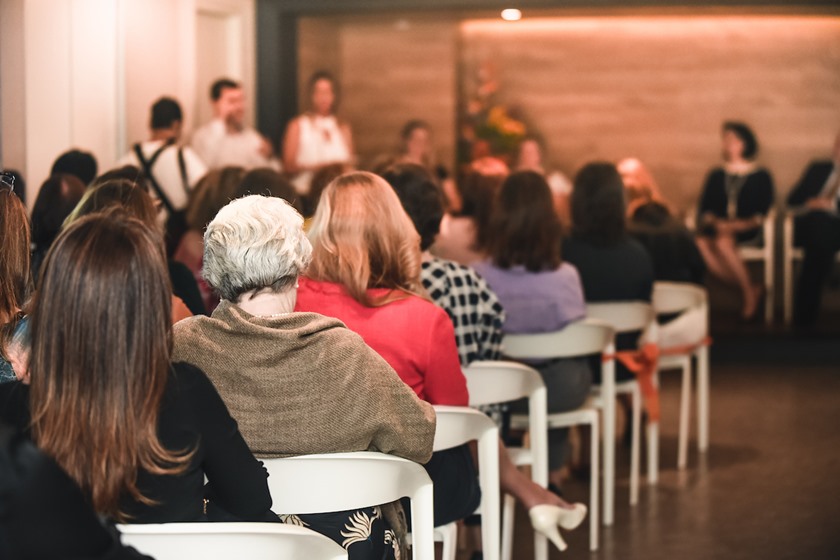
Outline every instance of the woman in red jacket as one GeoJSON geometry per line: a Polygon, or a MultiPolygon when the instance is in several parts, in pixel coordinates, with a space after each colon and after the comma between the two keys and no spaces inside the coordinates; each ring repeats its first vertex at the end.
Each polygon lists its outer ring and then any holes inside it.
{"type": "MultiPolygon", "coordinates": [[[[310,230],[313,251],[312,262],[299,287],[296,310],[315,312],[338,318],[356,332],[394,368],[403,381],[413,388],[420,398],[437,405],[467,406],[469,400],[465,379],[461,370],[453,327],[445,311],[431,302],[420,281],[421,260],[420,237],[391,187],[380,177],[366,172],[353,172],[338,177],[324,191],[310,230]]],[[[500,481],[503,490],[519,499],[529,511],[535,529],[542,531],[561,549],[566,548],[556,526],[573,529],[585,518],[586,508],[581,504],[569,505],[558,496],[535,484],[510,462],[500,441],[500,481]]],[[[444,524],[472,513],[478,504],[477,485],[471,459],[464,447],[436,453],[426,467],[435,485],[435,525],[444,524]]]]}

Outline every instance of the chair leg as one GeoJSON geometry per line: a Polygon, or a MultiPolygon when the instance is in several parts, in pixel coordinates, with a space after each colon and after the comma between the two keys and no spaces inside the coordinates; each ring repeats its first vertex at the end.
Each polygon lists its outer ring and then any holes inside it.
{"type": "MultiPolygon", "coordinates": [[[[654,485],[658,483],[659,457],[659,423],[649,421],[647,428],[647,446],[648,454],[647,458],[648,476],[648,483],[654,485]]],[[[659,389],[659,371],[654,373],[654,383],[656,388],[659,389]]]]}
{"type": "Polygon", "coordinates": [[[678,469],[685,469],[687,465],[687,454],[689,431],[689,423],[691,396],[691,387],[692,383],[691,368],[690,361],[682,366],[682,379],[679,426],[678,455],[678,469]]]}
{"type": "Polygon", "coordinates": [[[642,405],[641,400],[640,387],[636,383],[633,388],[632,397],[632,423],[631,427],[632,431],[631,458],[630,487],[630,506],[638,504],[639,490],[640,450],[640,430],[642,417],[641,412],[642,405]]]}
{"type": "Polygon", "coordinates": [[[614,510],[615,468],[615,444],[616,400],[614,394],[610,396],[604,395],[603,418],[603,476],[604,480],[603,493],[603,510],[602,514],[604,527],[613,525],[614,510]]]}
{"type": "Polygon", "coordinates": [[[709,441],[709,385],[710,381],[709,376],[709,348],[705,346],[698,349],[697,354],[697,381],[698,403],[698,448],[700,452],[704,452],[708,449],[709,441]]]}
{"type": "Polygon", "coordinates": [[[659,422],[649,422],[647,428],[647,445],[648,454],[647,458],[648,476],[648,484],[654,485],[658,483],[659,443],[659,422]]]}
{"type": "Polygon", "coordinates": [[[772,252],[770,256],[765,257],[764,264],[764,273],[765,277],[764,281],[765,285],[765,322],[767,326],[772,326],[774,316],[774,278],[774,272],[772,252]]]}
{"type": "Polygon", "coordinates": [[[592,435],[590,460],[591,464],[590,485],[589,521],[590,525],[590,550],[594,551],[598,549],[599,511],[599,444],[598,440],[600,432],[598,416],[596,413],[592,419],[592,426],[591,431],[592,435]]]}
{"type": "Polygon", "coordinates": [[[438,541],[439,536],[442,543],[442,560],[456,560],[457,548],[457,524],[453,522],[446,525],[435,528],[436,541],[438,541]]]}
{"type": "Polygon", "coordinates": [[[783,292],[783,318],[785,326],[790,326],[792,322],[793,312],[793,294],[794,290],[793,267],[793,255],[789,253],[790,249],[785,246],[783,257],[783,284],[782,288],[783,292]]]}
{"type": "Polygon", "coordinates": [[[513,540],[514,518],[515,513],[514,502],[514,497],[510,495],[506,494],[503,500],[502,544],[502,560],[512,560],[513,540]]]}

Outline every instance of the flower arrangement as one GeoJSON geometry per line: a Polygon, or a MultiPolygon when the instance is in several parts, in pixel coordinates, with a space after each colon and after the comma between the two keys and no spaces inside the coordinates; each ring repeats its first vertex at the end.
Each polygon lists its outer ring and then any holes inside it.
{"type": "Polygon", "coordinates": [[[518,146],[528,133],[528,127],[516,108],[507,106],[496,101],[499,85],[493,65],[489,61],[480,64],[471,84],[467,87],[473,91],[465,95],[466,99],[462,113],[462,120],[459,159],[460,163],[467,163],[488,156],[497,157],[510,165],[515,157],[518,146]]]}

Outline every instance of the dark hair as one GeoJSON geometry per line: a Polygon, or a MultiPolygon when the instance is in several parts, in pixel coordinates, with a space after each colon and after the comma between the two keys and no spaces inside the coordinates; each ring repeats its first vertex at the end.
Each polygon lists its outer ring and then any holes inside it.
{"type": "Polygon", "coordinates": [[[13,191],[22,202],[26,203],[26,183],[24,178],[19,171],[10,169],[0,171],[0,175],[4,175],[6,178],[6,183],[11,182],[13,191]]]}
{"type": "Polygon", "coordinates": [[[152,230],[157,230],[157,210],[151,196],[140,186],[131,181],[124,179],[113,179],[101,182],[97,180],[87,191],[71,214],[65,219],[64,228],[68,227],[76,221],[87,215],[113,208],[123,209],[127,214],[138,219],[152,230]]]}
{"type": "Polygon", "coordinates": [[[414,119],[409,121],[402,127],[401,131],[400,136],[403,142],[407,142],[411,136],[414,131],[419,129],[426,130],[430,130],[430,126],[426,121],[418,119],[414,119]]]}
{"type": "Polygon", "coordinates": [[[626,233],[624,189],[621,177],[614,165],[606,162],[594,162],[586,165],[580,170],[575,178],[571,199],[571,211],[573,226],[573,235],[599,245],[611,245],[620,240],[626,233]]]}
{"type": "Polygon", "coordinates": [[[212,101],[218,101],[221,97],[224,89],[238,89],[241,87],[239,83],[228,78],[220,78],[211,85],[210,96],[212,101]]]}
{"type": "Polygon", "coordinates": [[[474,249],[481,250],[486,249],[490,236],[489,222],[495,200],[499,189],[504,180],[504,176],[483,174],[476,171],[468,171],[456,185],[462,200],[462,208],[458,215],[473,218],[476,228],[476,243],[474,249]]]}
{"type": "Polygon", "coordinates": [[[443,195],[437,184],[425,168],[415,164],[397,164],[387,169],[382,176],[394,189],[403,207],[413,223],[421,238],[421,250],[425,251],[433,244],[440,228],[440,224],[444,213],[443,195]]]}
{"type": "Polygon", "coordinates": [[[182,111],[178,102],[174,99],[167,97],[162,97],[155,102],[152,106],[151,112],[150,125],[151,129],[169,129],[174,123],[183,121],[182,111]]]}
{"type": "Polygon", "coordinates": [[[140,468],[157,475],[179,474],[187,467],[188,453],[164,448],[157,435],[159,414],[169,373],[171,349],[171,292],[161,237],[136,219],[121,212],[110,211],[86,216],[64,230],[47,256],[32,315],[31,391],[33,440],[70,475],[86,495],[96,511],[125,522],[126,518],[119,506],[126,497],[146,504],[156,503],[138,489],[137,475],[140,468]]]}
{"type": "Polygon", "coordinates": [[[71,213],[82,197],[85,191],[85,186],[80,179],[71,174],[58,174],[50,177],[43,184],[37,196],[32,212],[32,241],[38,251],[46,251],[61,230],[64,220],[71,213]]]}
{"type": "Polygon", "coordinates": [[[520,265],[532,272],[557,269],[561,263],[561,246],[562,228],[558,217],[554,210],[550,188],[542,175],[532,171],[520,171],[509,175],[500,189],[490,220],[490,228],[493,234],[488,243],[488,252],[495,265],[507,269],[520,265]]]}
{"type": "Polygon", "coordinates": [[[203,232],[204,228],[215,217],[219,210],[233,199],[245,173],[242,167],[229,166],[208,171],[190,192],[185,218],[189,228],[194,230],[203,232]]]}
{"type": "Polygon", "coordinates": [[[759,146],[755,135],[748,125],[742,122],[736,121],[725,121],[722,126],[722,132],[729,131],[733,133],[743,142],[744,146],[742,153],[742,157],[746,159],[753,159],[757,154],[759,146]]]}
{"type": "Polygon", "coordinates": [[[353,170],[351,166],[345,163],[333,163],[319,168],[314,174],[310,183],[309,193],[304,198],[304,216],[311,217],[315,214],[322,194],[325,189],[333,180],[342,175],[353,170]]]}
{"type": "Polygon", "coordinates": [[[333,74],[324,70],[318,70],[312,74],[308,82],[308,90],[310,98],[318,81],[325,80],[330,82],[334,97],[332,110],[334,111],[338,107],[340,98],[340,88],[338,83],[333,74]]]}
{"type": "Polygon", "coordinates": [[[127,181],[146,192],[149,193],[151,189],[147,178],[141,169],[132,165],[126,165],[121,167],[109,170],[96,178],[91,184],[89,188],[94,188],[104,183],[119,180],[127,181]]]}
{"type": "Polygon", "coordinates": [[[258,168],[247,172],[242,178],[238,187],[231,197],[235,199],[249,195],[261,195],[284,199],[300,213],[302,213],[302,205],[299,197],[292,184],[279,173],[272,168],[258,168]]]}
{"type": "Polygon", "coordinates": [[[91,153],[73,149],[62,154],[56,159],[50,171],[50,175],[67,174],[75,176],[86,186],[91,183],[96,176],[98,168],[96,159],[91,153]]]}

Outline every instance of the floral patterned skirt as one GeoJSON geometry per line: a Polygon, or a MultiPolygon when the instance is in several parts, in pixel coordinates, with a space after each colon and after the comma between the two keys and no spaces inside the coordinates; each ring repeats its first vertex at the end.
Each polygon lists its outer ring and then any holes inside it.
{"type": "Polygon", "coordinates": [[[306,527],[326,536],[338,543],[348,552],[349,560],[400,560],[400,544],[395,532],[383,515],[380,505],[356,510],[318,514],[280,515],[281,520],[285,523],[306,527]]]}

